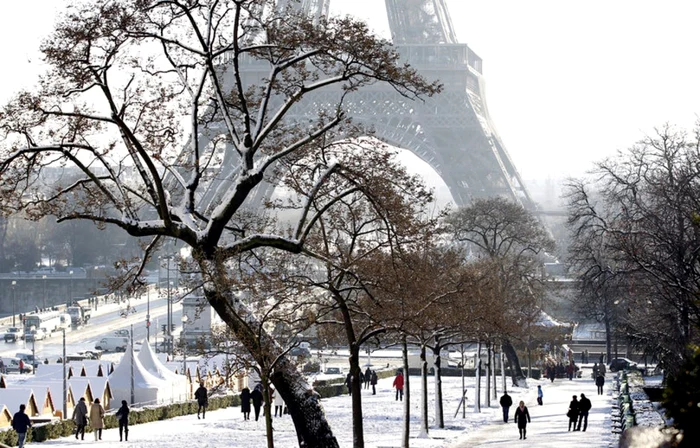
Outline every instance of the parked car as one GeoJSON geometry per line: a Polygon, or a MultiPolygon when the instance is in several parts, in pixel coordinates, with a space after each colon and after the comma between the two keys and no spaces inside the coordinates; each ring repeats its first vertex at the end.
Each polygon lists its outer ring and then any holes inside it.
{"type": "Polygon", "coordinates": [[[20,359],[15,357],[2,357],[5,373],[27,373],[31,373],[33,370],[32,366],[28,363],[24,363],[22,371],[20,372],[20,359]]]}
{"type": "Polygon", "coordinates": [[[325,374],[330,375],[338,375],[342,374],[341,368],[337,367],[327,367],[325,371],[325,374]]]}
{"type": "Polygon", "coordinates": [[[114,336],[127,337],[131,336],[129,330],[125,329],[121,329],[119,330],[114,331],[114,336]]]}
{"type": "Polygon", "coordinates": [[[126,351],[129,342],[129,338],[125,337],[106,337],[101,339],[96,343],[95,348],[97,350],[107,351],[124,352],[126,351]]]}
{"type": "Polygon", "coordinates": [[[22,352],[18,352],[15,356],[17,358],[23,360],[24,364],[32,365],[35,369],[37,367],[39,363],[31,353],[22,352]]]}
{"type": "Polygon", "coordinates": [[[616,358],[610,361],[609,367],[609,371],[614,372],[625,369],[632,370],[643,370],[639,368],[637,363],[630,360],[626,358],[616,358]]]}
{"type": "Polygon", "coordinates": [[[24,335],[23,336],[23,331],[21,328],[17,327],[10,327],[7,331],[4,336],[4,339],[6,343],[12,342],[16,342],[23,339],[24,335]]]}
{"type": "Polygon", "coordinates": [[[311,352],[308,348],[300,347],[294,347],[289,352],[290,356],[293,356],[303,358],[308,358],[311,356],[311,352]]]}

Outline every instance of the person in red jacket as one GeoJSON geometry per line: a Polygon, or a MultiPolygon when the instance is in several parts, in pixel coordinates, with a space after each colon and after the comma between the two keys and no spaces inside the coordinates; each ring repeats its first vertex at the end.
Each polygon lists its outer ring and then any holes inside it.
{"type": "Polygon", "coordinates": [[[403,372],[399,371],[396,376],[394,380],[393,385],[396,389],[396,401],[401,400],[402,402],[403,397],[403,393],[404,381],[403,372]]]}

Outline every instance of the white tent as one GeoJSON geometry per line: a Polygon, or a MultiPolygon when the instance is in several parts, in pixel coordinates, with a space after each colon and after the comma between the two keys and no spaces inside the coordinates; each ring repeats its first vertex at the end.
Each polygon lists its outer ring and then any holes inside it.
{"type": "Polygon", "coordinates": [[[138,355],[138,359],[147,371],[165,382],[169,387],[171,397],[175,400],[180,400],[189,399],[190,389],[186,376],[178,374],[167,368],[159,359],[148,342],[145,339],[142,344],[142,348],[138,355]]]}
{"type": "Polygon", "coordinates": [[[154,404],[172,401],[169,385],[165,382],[148,371],[134,354],[133,347],[129,345],[122,359],[109,376],[109,383],[111,387],[113,395],[113,401],[120,403],[123,399],[132,404],[154,404]],[[132,380],[132,371],[133,373],[133,381],[134,401],[131,400],[132,380]]]}

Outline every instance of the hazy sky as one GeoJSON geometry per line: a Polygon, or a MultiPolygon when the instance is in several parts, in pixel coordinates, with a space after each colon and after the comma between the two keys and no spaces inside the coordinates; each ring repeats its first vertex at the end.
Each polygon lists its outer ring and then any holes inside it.
{"type": "MultiPolygon", "coordinates": [[[[458,38],[483,58],[487,103],[497,128],[516,166],[525,179],[542,179],[581,175],[595,161],[627,147],[667,121],[690,130],[700,112],[700,58],[698,52],[697,20],[700,15],[700,2],[689,0],[447,0],[458,38]]],[[[42,36],[49,32],[56,10],[65,0],[24,0],[17,2],[5,0],[0,18],[0,58],[2,62],[0,99],[3,103],[12,92],[33,79],[39,65],[36,52],[42,36]]],[[[369,20],[372,27],[382,34],[388,30],[383,0],[331,0],[333,13],[352,13],[369,20]]]]}

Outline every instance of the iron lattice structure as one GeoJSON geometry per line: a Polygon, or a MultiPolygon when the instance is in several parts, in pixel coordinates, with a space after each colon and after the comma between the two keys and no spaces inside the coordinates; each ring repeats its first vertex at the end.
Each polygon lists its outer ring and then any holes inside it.
{"type": "MultiPolygon", "coordinates": [[[[536,208],[491,120],[485,100],[481,58],[466,45],[457,42],[445,0],[385,0],[392,39],[402,58],[428,79],[439,79],[444,86],[443,93],[423,102],[408,100],[389,87],[379,84],[353,93],[344,103],[344,107],[354,121],[374,131],[374,136],[394,146],[411,151],[432,167],[446,184],[457,206],[468,205],[473,199],[500,196],[512,199],[533,212],[536,208]]],[[[295,107],[293,119],[303,121],[304,117],[316,114],[320,108],[337,104],[338,92],[330,89],[309,95],[295,107]]],[[[318,20],[328,16],[330,0],[278,0],[278,7],[293,7],[318,20]]],[[[250,60],[249,65],[240,67],[243,76],[252,84],[268,74],[269,66],[261,67],[259,61],[250,60]]],[[[200,203],[209,205],[218,192],[224,190],[232,177],[213,179],[200,203]]],[[[238,159],[232,148],[227,148],[221,168],[234,170],[238,159]]],[[[258,187],[253,203],[259,203],[272,193],[272,187],[264,183],[258,187]]]]}

